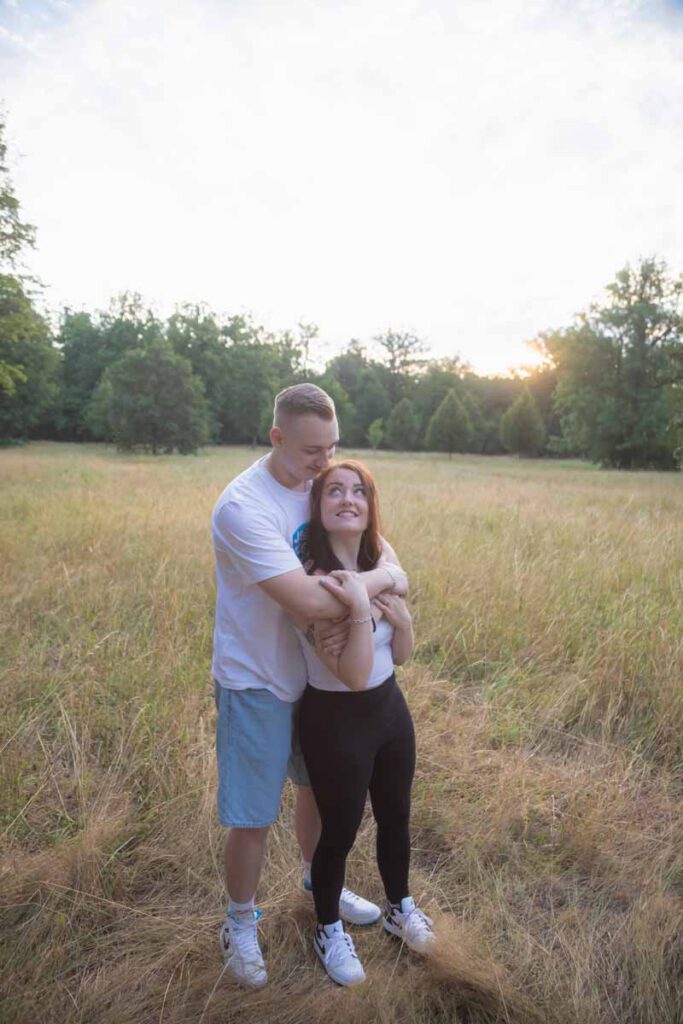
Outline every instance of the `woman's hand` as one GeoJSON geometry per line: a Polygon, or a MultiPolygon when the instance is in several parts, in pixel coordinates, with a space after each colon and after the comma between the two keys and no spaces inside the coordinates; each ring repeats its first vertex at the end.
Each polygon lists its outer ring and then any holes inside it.
{"type": "Polygon", "coordinates": [[[403,626],[411,626],[412,620],[406,601],[401,597],[393,593],[385,591],[375,597],[373,603],[377,605],[381,610],[388,622],[397,629],[403,626]]]}
{"type": "Polygon", "coordinates": [[[363,618],[370,613],[370,602],[366,588],[358,573],[345,570],[335,570],[327,576],[320,578],[322,583],[333,593],[335,597],[349,609],[350,618],[363,618]]]}

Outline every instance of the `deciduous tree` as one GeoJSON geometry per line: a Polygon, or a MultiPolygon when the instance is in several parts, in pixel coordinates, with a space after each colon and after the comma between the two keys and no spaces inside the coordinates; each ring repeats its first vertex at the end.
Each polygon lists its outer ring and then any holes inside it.
{"type": "Polygon", "coordinates": [[[120,450],[146,449],[154,454],[176,450],[183,454],[192,453],[208,439],[207,407],[201,382],[193,374],[189,361],[175,354],[168,343],[160,340],[152,342],[145,347],[128,351],[105,371],[89,406],[88,418],[93,431],[106,439],[114,441],[120,450]]]}
{"type": "Polygon", "coordinates": [[[25,439],[52,434],[52,418],[56,409],[59,387],[59,354],[52,345],[47,322],[36,310],[20,279],[10,275],[0,275],[0,366],[4,365],[11,378],[11,387],[0,388],[0,439],[25,439]]]}
{"type": "Polygon", "coordinates": [[[556,406],[560,415],[564,447],[606,466],[621,468],[675,468],[678,444],[672,411],[678,404],[683,380],[683,276],[669,276],[665,263],[647,258],[634,267],[626,266],[607,288],[607,301],[581,314],[571,328],[543,335],[538,344],[557,366],[556,406]]]}
{"type": "Polygon", "coordinates": [[[0,117],[0,283],[2,308],[0,315],[0,396],[4,396],[0,410],[3,437],[25,436],[30,427],[38,422],[44,411],[43,401],[34,409],[30,408],[40,394],[44,398],[51,385],[45,380],[34,380],[36,374],[49,372],[54,363],[45,351],[46,324],[34,308],[26,277],[17,271],[18,262],[25,250],[33,247],[35,242],[35,228],[22,219],[19,201],[14,191],[8,168],[4,121],[0,117]],[[16,414],[16,422],[11,418],[16,414]]]}

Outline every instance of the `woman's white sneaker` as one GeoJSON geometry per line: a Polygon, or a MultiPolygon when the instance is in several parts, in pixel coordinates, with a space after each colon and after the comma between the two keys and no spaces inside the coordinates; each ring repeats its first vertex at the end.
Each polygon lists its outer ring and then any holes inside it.
{"type": "Polygon", "coordinates": [[[344,986],[354,986],[363,982],[366,976],[355,950],[353,942],[350,936],[344,932],[342,922],[338,922],[325,926],[317,925],[313,943],[315,951],[328,974],[330,978],[338,984],[344,986]]]}
{"type": "Polygon", "coordinates": [[[257,909],[250,914],[228,914],[220,932],[221,947],[224,961],[227,968],[239,982],[251,988],[262,988],[267,982],[267,974],[257,935],[257,923],[260,913],[257,909]]]}
{"type": "Polygon", "coordinates": [[[431,929],[433,921],[416,906],[413,897],[406,897],[401,901],[400,908],[389,904],[385,913],[383,926],[389,933],[398,937],[412,950],[419,953],[427,953],[436,941],[436,937],[431,929]]]}

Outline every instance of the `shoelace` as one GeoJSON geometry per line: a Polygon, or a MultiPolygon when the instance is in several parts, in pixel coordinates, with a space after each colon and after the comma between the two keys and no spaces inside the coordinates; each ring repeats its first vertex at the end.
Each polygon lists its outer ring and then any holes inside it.
{"type": "Polygon", "coordinates": [[[357,957],[351,937],[344,932],[340,933],[336,933],[332,936],[326,936],[326,942],[330,943],[325,955],[326,962],[331,966],[338,964],[347,959],[349,955],[357,957]]]}
{"type": "Polygon", "coordinates": [[[427,916],[420,908],[416,907],[406,917],[405,925],[406,929],[410,930],[413,935],[418,934],[424,934],[431,931],[432,919],[427,916]]]}
{"type": "Polygon", "coordinates": [[[364,900],[352,891],[344,887],[341,893],[341,898],[347,901],[352,903],[359,904],[364,900]]]}

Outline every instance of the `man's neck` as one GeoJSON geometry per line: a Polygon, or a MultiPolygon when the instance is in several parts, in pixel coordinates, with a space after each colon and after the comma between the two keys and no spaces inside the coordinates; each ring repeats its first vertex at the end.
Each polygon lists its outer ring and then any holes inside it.
{"type": "Polygon", "coordinates": [[[266,458],[264,463],[265,467],[273,478],[282,486],[288,489],[298,491],[306,491],[306,480],[301,480],[292,476],[279,462],[276,450],[273,449],[266,458]]]}
{"type": "Polygon", "coordinates": [[[346,570],[356,571],[358,566],[358,558],[361,536],[330,536],[330,545],[333,552],[346,570]]]}

